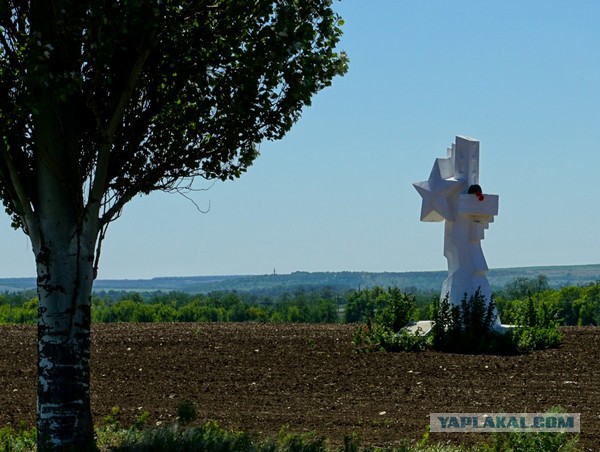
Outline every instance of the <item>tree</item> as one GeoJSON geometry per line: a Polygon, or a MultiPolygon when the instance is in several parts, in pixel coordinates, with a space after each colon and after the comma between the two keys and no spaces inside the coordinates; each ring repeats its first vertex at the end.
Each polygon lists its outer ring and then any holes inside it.
{"type": "Polygon", "coordinates": [[[539,274],[535,278],[517,277],[506,284],[504,291],[507,298],[511,300],[520,299],[526,299],[549,289],[550,287],[547,275],[539,274]]]}
{"type": "Polygon", "coordinates": [[[194,177],[225,180],[238,178],[258,156],[257,143],[280,138],[289,130],[313,95],[347,70],[347,58],[334,50],[341,34],[342,21],[333,11],[329,0],[0,0],[0,197],[16,228],[21,228],[31,240],[37,270],[38,312],[38,448],[84,448],[94,444],[89,392],[90,320],[91,291],[107,227],[134,196],[158,190],[179,191],[190,187],[194,177]]]}

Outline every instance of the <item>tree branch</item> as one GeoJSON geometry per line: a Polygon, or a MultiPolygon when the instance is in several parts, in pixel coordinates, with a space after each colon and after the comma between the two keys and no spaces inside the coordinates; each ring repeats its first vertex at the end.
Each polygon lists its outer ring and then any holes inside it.
{"type": "Polygon", "coordinates": [[[126,83],[120,97],[108,123],[105,128],[100,128],[102,138],[98,153],[94,178],[91,185],[87,208],[90,215],[98,217],[102,198],[106,190],[107,176],[112,146],[115,134],[119,125],[122,120],[125,109],[135,89],[136,84],[144,66],[146,60],[156,40],[156,35],[152,35],[147,42],[145,48],[141,51],[133,65],[126,83]]]}
{"type": "Polygon", "coordinates": [[[10,182],[14,195],[12,200],[19,211],[17,213],[21,218],[27,233],[33,241],[38,239],[37,222],[37,218],[22,183],[20,177],[9,152],[6,149],[2,154],[3,160],[5,161],[8,172],[8,178],[3,173],[3,178],[6,182],[10,182]]]}

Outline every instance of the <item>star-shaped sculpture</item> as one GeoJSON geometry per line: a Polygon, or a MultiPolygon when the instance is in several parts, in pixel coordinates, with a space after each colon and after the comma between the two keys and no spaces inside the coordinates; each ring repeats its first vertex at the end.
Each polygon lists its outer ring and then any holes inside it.
{"type": "Polygon", "coordinates": [[[455,220],[449,200],[453,196],[462,188],[464,182],[453,177],[453,167],[451,159],[447,159],[437,158],[434,164],[428,181],[414,183],[413,185],[422,198],[421,221],[430,222],[434,222],[446,220],[451,221],[455,220]]]}

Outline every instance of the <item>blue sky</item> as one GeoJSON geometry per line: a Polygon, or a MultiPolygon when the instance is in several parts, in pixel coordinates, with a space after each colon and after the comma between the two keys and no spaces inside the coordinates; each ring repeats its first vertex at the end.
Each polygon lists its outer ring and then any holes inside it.
{"type": "MultiPolygon", "coordinates": [[[[443,157],[456,134],[480,139],[480,182],[485,192],[500,195],[500,212],[482,244],[490,268],[600,263],[600,242],[598,238],[600,181],[600,26],[600,1],[523,1],[344,0],[333,5],[346,22],[340,48],[349,52],[350,72],[318,95],[291,132],[281,141],[261,144],[261,155],[250,170],[237,181],[214,184],[209,190],[191,194],[198,206],[211,211],[202,214],[182,196],[156,193],[133,200],[109,230],[101,259],[99,278],[145,278],[163,276],[286,273],[297,271],[412,271],[445,269],[442,223],[419,223],[421,201],[411,182],[426,180],[436,157],[443,157]]],[[[7,215],[0,218],[0,277],[33,276],[36,270],[28,241],[22,233],[11,230],[7,215]]]]}

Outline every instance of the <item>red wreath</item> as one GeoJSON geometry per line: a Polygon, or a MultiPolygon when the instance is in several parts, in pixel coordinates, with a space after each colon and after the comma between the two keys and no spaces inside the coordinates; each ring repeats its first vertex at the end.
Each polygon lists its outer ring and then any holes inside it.
{"type": "Polygon", "coordinates": [[[477,197],[479,201],[483,201],[485,198],[483,194],[482,195],[482,190],[480,186],[475,184],[476,185],[472,185],[469,187],[468,194],[475,194],[477,197]]]}

